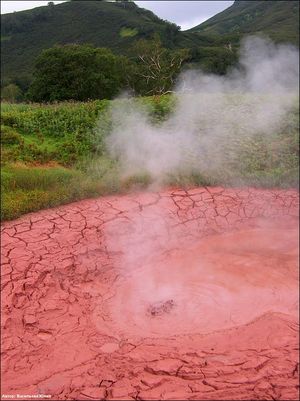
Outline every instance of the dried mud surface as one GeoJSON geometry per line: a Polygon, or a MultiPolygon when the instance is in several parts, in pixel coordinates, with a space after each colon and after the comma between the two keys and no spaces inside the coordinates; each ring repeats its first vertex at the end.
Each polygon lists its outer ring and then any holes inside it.
{"type": "Polygon", "coordinates": [[[204,187],[185,190],[175,189],[152,193],[141,193],[82,201],[58,208],[30,214],[2,225],[2,320],[2,396],[16,394],[51,395],[52,399],[167,400],[295,400],[299,398],[298,271],[298,191],[291,190],[225,189],[204,187]]]}

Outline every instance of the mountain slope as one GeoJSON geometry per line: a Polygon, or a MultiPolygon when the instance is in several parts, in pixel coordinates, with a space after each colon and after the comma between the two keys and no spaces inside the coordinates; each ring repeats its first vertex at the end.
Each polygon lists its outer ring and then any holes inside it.
{"type": "Polygon", "coordinates": [[[9,14],[1,15],[2,74],[10,77],[25,74],[30,75],[34,60],[43,49],[49,48],[56,44],[79,43],[89,43],[99,47],[107,47],[118,53],[126,53],[131,43],[136,39],[151,37],[155,32],[159,33],[165,46],[174,47],[179,29],[176,25],[162,20],[150,11],[142,9],[130,2],[126,3],[109,3],[101,1],[73,1],[55,5],[50,5],[24,11],[9,14]]]}
{"type": "Polygon", "coordinates": [[[295,44],[299,44],[299,2],[294,0],[280,1],[274,1],[270,0],[264,1],[252,1],[236,0],[232,6],[199,25],[189,30],[189,32],[199,32],[218,35],[229,34],[235,34],[240,35],[250,33],[263,33],[269,36],[274,40],[279,41],[290,42],[295,44]]]}
{"type": "Polygon", "coordinates": [[[112,3],[99,0],[89,1],[70,1],[56,5],[50,4],[45,6],[23,11],[1,15],[1,87],[13,81],[25,92],[31,80],[35,58],[44,50],[58,44],[66,44],[75,43],[79,44],[88,43],[98,47],[106,47],[111,49],[114,53],[127,55],[132,44],[137,40],[143,38],[151,38],[155,32],[160,35],[163,45],[171,49],[186,48],[191,50],[191,65],[202,68],[207,71],[224,74],[228,66],[235,62],[240,38],[247,33],[264,32],[276,40],[297,43],[298,37],[298,22],[297,12],[299,5],[297,1],[236,1],[232,6],[200,25],[188,31],[181,32],[176,25],[161,19],[150,11],[139,7],[133,2],[118,2],[112,3]]]}

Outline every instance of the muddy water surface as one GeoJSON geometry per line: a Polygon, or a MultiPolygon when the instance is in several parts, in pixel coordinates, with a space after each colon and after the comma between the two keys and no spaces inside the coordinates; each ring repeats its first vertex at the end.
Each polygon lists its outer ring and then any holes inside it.
{"type": "Polygon", "coordinates": [[[173,334],[206,333],[247,323],[266,312],[279,312],[297,316],[299,306],[297,297],[298,281],[297,266],[298,256],[298,233],[297,220],[286,223],[275,220],[257,221],[258,227],[220,234],[211,235],[185,248],[171,251],[166,255],[154,256],[152,261],[139,266],[116,283],[116,296],[108,301],[106,306],[110,313],[112,327],[124,335],[143,335],[166,336],[173,334]],[[149,309],[156,306],[162,310],[148,314],[149,309]]]}
{"type": "Polygon", "coordinates": [[[51,395],[52,399],[108,399],[183,400],[270,399],[295,400],[299,398],[298,275],[298,217],[299,193],[294,190],[274,190],[207,188],[193,188],[188,191],[176,189],[153,193],[141,193],[83,201],[53,209],[30,214],[2,225],[2,298],[2,394],[51,395]]]}

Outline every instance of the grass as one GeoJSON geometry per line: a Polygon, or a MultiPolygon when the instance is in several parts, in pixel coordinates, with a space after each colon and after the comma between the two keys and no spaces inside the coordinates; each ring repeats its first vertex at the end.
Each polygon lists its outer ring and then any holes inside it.
{"type": "Polygon", "coordinates": [[[120,30],[120,35],[122,38],[127,37],[132,37],[137,35],[138,34],[138,30],[136,28],[132,28],[124,27],[120,30]]]}
{"type": "Polygon", "coordinates": [[[296,45],[299,43],[299,36],[296,32],[295,27],[299,28],[299,2],[291,0],[289,1],[264,1],[258,2],[248,1],[236,2],[230,7],[199,25],[190,29],[189,32],[201,32],[212,35],[220,35],[224,36],[231,34],[241,37],[243,33],[248,33],[252,34],[260,32],[276,41],[286,42],[290,42],[296,45]]]}
{"type": "Polygon", "coordinates": [[[4,167],[1,172],[1,185],[2,195],[1,220],[8,220],[16,218],[25,213],[59,205],[84,198],[91,197],[113,192],[120,188],[114,188],[112,183],[107,180],[100,181],[92,178],[78,170],[57,166],[51,167],[47,166],[39,167],[28,166],[20,164],[15,165],[11,164],[4,167]]]}
{"type": "Polygon", "coordinates": [[[139,176],[131,177],[125,180],[120,178],[119,170],[116,163],[108,159],[96,161],[83,171],[73,168],[66,168],[59,166],[43,166],[39,167],[24,165],[19,163],[7,165],[1,169],[1,190],[2,194],[1,205],[1,220],[9,220],[14,219],[26,213],[56,206],[78,200],[107,194],[118,193],[123,193],[131,189],[139,189],[144,187],[149,184],[149,177],[143,176],[139,176]]]}
{"type": "Polygon", "coordinates": [[[5,36],[1,35],[1,42],[6,41],[11,39],[11,36],[5,36]]]}
{"type": "Polygon", "coordinates": [[[80,172],[59,167],[30,167],[18,164],[6,166],[1,170],[1,184],[2,196],[1,219],[6,220],[13,219],[25,213],[68,202],[93,193],[93,189],[83,178],[80,172]]]}
{"type": "MultiPolygon", "coordinates": [[[[123,193],[130,190],[144,188],[151,184],[151,177],[143,172],[124,179],[117,160],[112,160],[107,154],[105,147],[105,139],[111,132],[111,122],[109,109],[110,101],[95,101],[83,103],[72,102],[48,105],[30,104],[3,104],[1,115],[1,190],[2,194],[1,205],[1,220],[14,219],[26,213],[86,198],[115,193],[123,193]]],[[[162,184],[187,187],[195,185],[247,185],[269,187],[290,187],[297,186],[299,181],[298,172],[299,155],[298,142],[298,117],[296,109],[288,118],[282,130],[264,140],[259,136],[248,138],[236,138],[236,143],[221,144],[227,164],[219,170],[206,172],[197,171],[191,172],[178,171],[166,176],[162,184]]],[[[149,111],[154,124],[158,124],[166,119],[176,104],[176,99],[171,96],[163,96],[136,99],[132,102],[142,103],[149,111]]]]}

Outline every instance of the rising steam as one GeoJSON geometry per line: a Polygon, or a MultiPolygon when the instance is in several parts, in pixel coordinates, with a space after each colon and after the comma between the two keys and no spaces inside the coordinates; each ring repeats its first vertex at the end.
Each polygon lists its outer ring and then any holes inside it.
{"type": "Polygon", "coordinates": [[[113,131],[106,142],[111,155],[119,160],[124,176],[146,172],[157,182],[161,182],[168,174],[180,173],[187,174],[198,172],[211,175],[218,171],[235,171],[241,143],[245,143],[260,134],[267,142],[271,135],[282,130],[295,103],[298,95],[298,81],[299,57],[298,50],[289,45],[276,45],[269,40],[257,37],[248,37],[242,42],[238,67],[232,70],[224,77],[197,71],[187,71],[180,76],[176,90],[176,108],[168,120],[159,125],[151,123],[148,111],[133,101],[116,101],[112,107],[113,131]]]}
{"type": "MultiPolygon", "coordinates": [[[[268,40],[253,37],[245,40],[241,46],[239,66],[223,77],[190,70],[181,75],[176,90],[176,108],[167,120],[159,124],[153,123],[147,109],[134,99],[120,99],[112,102],[113,131],[107,139],[108,148],[112,156],[119,160],[124,177],[147,172],[156,184],[164,183],[170,174],[192,174],[199,172],[208,176],[235,175],[244,154],[257,136],[267,143],[276,143],[272,137],[277,132],[283,131],[298,94],[298,51],[287,45],[275,45],[268,40]]],[[[148,207],[135,207],[122,222],[111,219],[106,226],[106,244],[108,251],[119,255],[116,264],[124,274],[119,281],[111,311],[119,325],[125,327],[125,333],[131,325],[135,332],[139,330],[145,335],[173,334],[178,331],[195,332],[199,320],[206,330],[215,329],[214,322],[205,311],[216,294],[221,302],[212,303],[217,322],[225,320],[224,324],[236,324],[230,320],[237,304],[242,305],[241,310],[257,311],[253,306],[253,299],[261,299],[268,294],[253,287],[243,286],[243,296],[239,299],[224,287],[222,261],[220,269],[206,262],[201,252],[188,247],[198,242],[184,223],[178,232],[175,228],[180,222],[186,222],[186,214],[172,214],[174,206],[172,198],[162,197],[158,203],[155,194],[146,194],[148,207]],[[161,317],[160,312],[169,306],[173,308],[161,317]],[[229,302],[226,307],[224,312],[224,302],[229,302]],[[181,257],[181,250],[185,250],[181,257]]],[[[231,283],[234,279],[229,274],[224,280],[231,283]]],[[[213,239],[214,247],[218,248],[218,237],[213,239]]],[[[236,256],[233,250],[234,258],[228,263],[234,265],[236,256]]],[[[247,253],[244,268],[248,266],[247,253]]],[[[227,258],[231,250],[226,248],[227,258]]]]}

